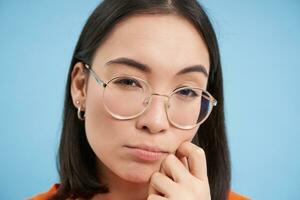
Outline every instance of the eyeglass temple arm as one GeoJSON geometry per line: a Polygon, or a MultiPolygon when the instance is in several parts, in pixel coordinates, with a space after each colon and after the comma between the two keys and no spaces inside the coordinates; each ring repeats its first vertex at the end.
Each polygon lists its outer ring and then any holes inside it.
{"type": "Polygon", "coordinates": [[[210,101],[211,101],[213,106],[216,106],[217,105],[217,101],[213,96],[209,95],[211,97],[203,97],[205,98],[210,101]]]}
{"type": "Polygon", "coordinates": [[[98,77],[98,76],[88,64],[84,64],[85,68],[87,68],[92,74],[98,83],[100,84],[104,87],[106,87],[107,84],[98,77]]]}

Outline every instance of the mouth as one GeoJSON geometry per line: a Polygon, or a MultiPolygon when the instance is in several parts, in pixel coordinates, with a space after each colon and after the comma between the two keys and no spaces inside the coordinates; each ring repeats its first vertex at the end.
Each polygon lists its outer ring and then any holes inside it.
{"type": "Polygon", "coordinates": [[[166,155],[170,152],[161,149],[161,148],[153,146],[145,145],[134,145],[132,146],[125,146],[127,149],[130,155],[134,157],[135,159],[139,161],[150,162],[154,162],[160,160],[166,155]]]}

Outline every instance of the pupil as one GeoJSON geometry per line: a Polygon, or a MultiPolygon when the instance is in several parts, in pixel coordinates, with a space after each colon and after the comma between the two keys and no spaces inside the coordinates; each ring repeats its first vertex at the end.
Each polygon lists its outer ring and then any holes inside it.
{"type": "Polygon", "coordinates": [[[183,89],[185,90],[181,90],[181,94],[187,96],[191,93],[191,90],[189,89],[183,89]]]}
{"type": "Polygon", "coordinates": [[[125,84],[129,85],[133,84],[133,81],[128,79],[123,81],[125,82],[125,84]]]}
{"type": "Polygon", "coordinates": [[[119,83],[124,85],[131,86],[135,84],[135,82],[133,80],[129,79],[122,79],[118,81],[119,83]]]}

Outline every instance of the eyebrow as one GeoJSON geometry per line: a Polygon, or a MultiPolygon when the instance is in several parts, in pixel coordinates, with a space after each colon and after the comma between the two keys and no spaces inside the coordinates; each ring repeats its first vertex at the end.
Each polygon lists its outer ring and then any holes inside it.
{"type": "MultiPolygon", "coordinates": [[[[130,58],[123,57],[119,57],[121,58],[117,58],[109,61],[104,65],[119,64],[123,64],[134,68],[147,73],[151,73],[151,70],[149,66],[140,62],[137,61],[130,58]]],[[[202,73],[207,77],[208,77],[208,73],[206,69],[203,65],[199,64],[195,65],[189,66],[183,69],[176,73],[176,75],[180,75],[193,72],[198,72],[202,73]]]]}

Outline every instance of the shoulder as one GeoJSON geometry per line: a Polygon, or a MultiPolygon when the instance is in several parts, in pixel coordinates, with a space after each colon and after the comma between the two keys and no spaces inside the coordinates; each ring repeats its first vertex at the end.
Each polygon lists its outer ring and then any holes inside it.
{"type": "MultiPolygon", "coordinates": [[[[46,200],[54,194],[56,193],[59,187],[59,184],[55,184],[46,192],[40,193],[28,199],[31,200],[46,200]]],[[[235,192],[231,191],[232,192],[229,192],[228,200],[250,200],[250,198],[246,197],[235,192]]]]}
{"type": "Polygon", "coordinates": [[[237,193],[232,191],[229,192],[228,200],[250,200],[250,198],[237,193]]]}
{"type": "Polygon", "coordinates": [[[55,184],[46,192],[40,193],[28,199],[31,200],[46,200],[54,194],[55,194],[58,188],[59,188],[59,184],[55,184]]]}

